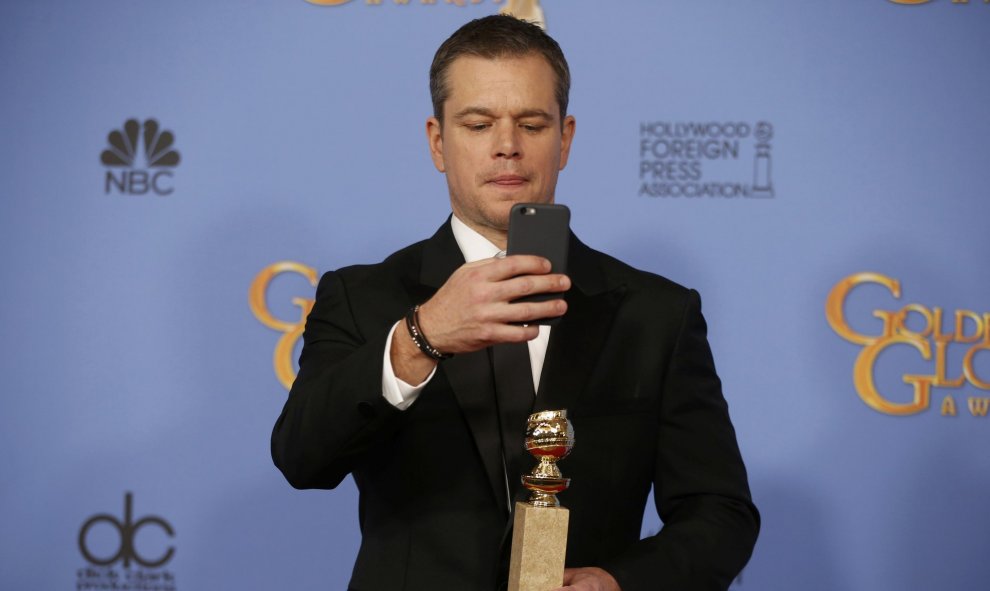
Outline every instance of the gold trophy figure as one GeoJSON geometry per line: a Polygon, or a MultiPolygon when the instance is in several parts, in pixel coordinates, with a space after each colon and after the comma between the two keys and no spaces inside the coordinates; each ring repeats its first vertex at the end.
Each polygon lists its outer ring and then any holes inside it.
{"type": "Polygon", "coordinates": [[[518,19],[533,23],[546,30],[546,22],[544,12],[538,0],[509,0],[507,5],[502,8],[499,12],[502,14],[510,14],[518,19]]]}
{"type": "Polygon", "coordinates": [[[570,480],[562,477],[556,462],[569,454],[575,442],[573,427],[566,417],[566,410],[536,412],[529,417],[524,446],[539,462],[530,474],[522,476],[522,483],[531,494],[529,501],[516,503],[511,552],[508,591],[545,591],[562,585],[567,541],[568,509],[561,507],[555,495],[568,488],[570,480]]]}

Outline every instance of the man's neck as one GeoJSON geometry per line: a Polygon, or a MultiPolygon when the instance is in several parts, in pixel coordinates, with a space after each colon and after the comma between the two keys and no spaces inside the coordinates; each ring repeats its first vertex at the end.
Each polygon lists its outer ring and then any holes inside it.
{"type": "Polygon", "coordinates": [[[505,231],[487,226],[480,226],[476,224],[470,223],[463,218],[454,213],[452,218],[457,220],[464,226],[482,237],[489,242],[497,246],[500,251],[505,251],[507,247],[507,231],[505,231]]]}
{"type": "Polygon", "coordinates": [[[454,214],[451,219],[451,226],[456,241],[464,257],[466,262],[473,262],[477,260],[496,256],[499,251],[505,249],[489,239],[454,214]]]}

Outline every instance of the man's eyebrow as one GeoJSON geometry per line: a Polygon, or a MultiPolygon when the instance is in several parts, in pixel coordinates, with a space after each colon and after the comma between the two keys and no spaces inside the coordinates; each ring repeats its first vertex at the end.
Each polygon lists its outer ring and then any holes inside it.
{"type": "MultiPolygon", "coordinates": [[[[495,112],[488,108],[477,106],[469,106],[459,111],[453,115],[453,119],[463,119],[468,116],[477,115],[485,117],[496,118],[495,112]]],[[[517,119],[532,118],[538,118],[547,121],[554,121],[553,115],[541,109],[527,109],[513,114],[513,118],[517,119]]]]}
{"type": "Polygon", "coordinates": [[[538,118],[547,121],[552,121],[555,119],[553,115],[541,109],[529,109],[515,114],[515,118],[519,119],[530,118],[538,118]]]}
{"type": "Polygon", "coordinates": [[[488,108],[477,106],[469,106],[456,113],[453,118],[462,119],[468,116],[475,115],[480,115],[486,117],[494,117],[494,112],[488,108]]]}

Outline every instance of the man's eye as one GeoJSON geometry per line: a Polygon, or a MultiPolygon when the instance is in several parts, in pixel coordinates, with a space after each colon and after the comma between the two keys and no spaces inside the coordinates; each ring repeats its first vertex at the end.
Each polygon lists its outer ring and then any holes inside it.
{"type": "Polygon", "coordinates": [[[527,131],[532,132],[536,132],[540,131],[546,127],[540,124],[522,124],[522,128],[527,131]]]}
{"type": "Polygon", "coordinates": [[[474,131],[483,131],[489,127],[487,123],[474,123],[470,124],[465,125],[469,130],[474,131]]]}

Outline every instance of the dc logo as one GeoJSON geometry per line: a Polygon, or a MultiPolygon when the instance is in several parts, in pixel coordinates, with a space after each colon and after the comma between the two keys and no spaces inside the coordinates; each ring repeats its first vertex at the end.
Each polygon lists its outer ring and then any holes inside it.
{"type": "Polygon", "coordinates": [[[174,546],[169,546],[161,556],[156,558],[148,558],[140,555],[135,545],[135,538],[139,530],[146,526],[153,525],[162,529],[170,538],[174,536],[174,530],[168,522],[157,516],[146,516],[134,522],[132,518],[132,493],[127,492],[125,496],[124,517],[123,522],[110,514],[96,514],[84,523],[79,533],[79,548],[85,559],[95,566],[109,566],[123,559],[124,568],[128,569],[132,560],[145,568],[156,568],[165,564],[173,557],[175,550],[174,546]],[[117,552],[111,556],[103,558],[94,556],[88,546],[87,540],[91,527],[102,522],[106,522],[116,529],[119,535],[119,546],[117,552]]]}

